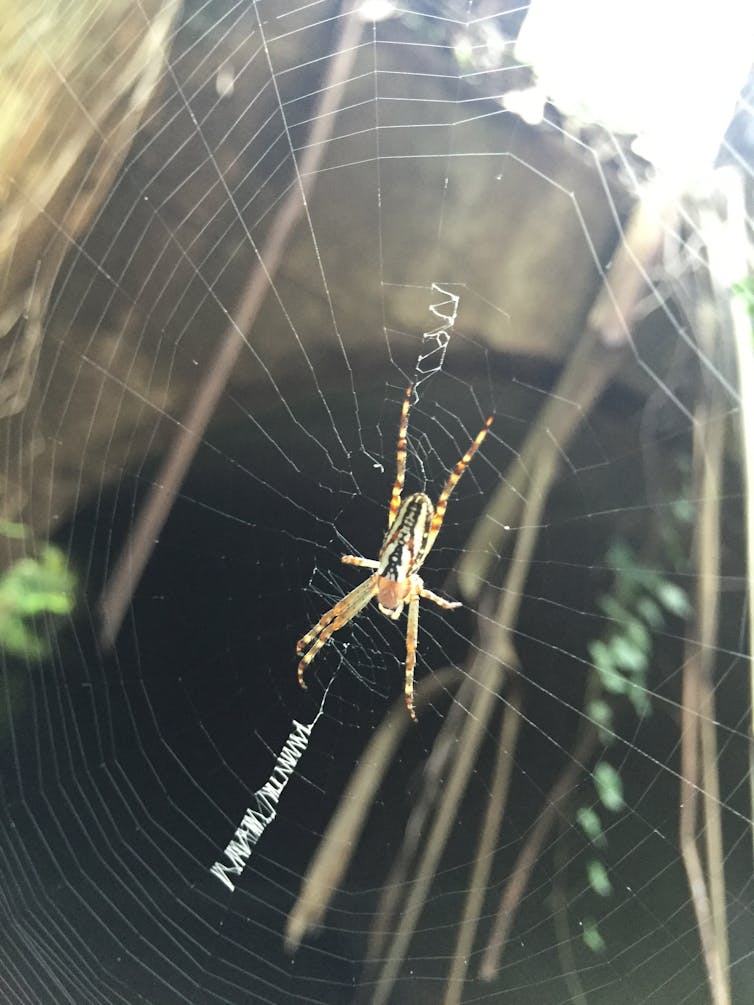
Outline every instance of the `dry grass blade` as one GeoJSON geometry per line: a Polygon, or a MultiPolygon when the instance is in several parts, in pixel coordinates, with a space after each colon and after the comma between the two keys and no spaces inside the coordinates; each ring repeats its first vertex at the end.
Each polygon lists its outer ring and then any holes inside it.
{"type": "Polygon", "coordinates": [[[453,961],[447,982],[444,1005],[459,1005],[475,937],[484,902],[496,844],[505,813],[516,746],[521,723],[522,694],[519,683],[514,683],[502,716],[500,737],[487,806],[463,914],[459,930],[453,961]]]}
{"type": "Polygon", "coordinates": [[[179,427],[174,440],[105,587],[100,602],[102,620],[101,643],[106,650],[113,644],[134,591],[157,539],[243,347],[251,348],[247,336],[261,308],[295,227],[303,215],[336,121],[336,115],[357,54],[358,44],[365,22],[351,11],[350,4],[346,4],[341,33],[337,40],[312,121],[311,130],[297,169],[297,180],[281,203],[262,248],[256,251],[257,259],[206,376],[179,427]]]}
{"type": "Polygon", "coordinates": [[[475,599],[482,585],[490,579],[494,558],[502,549],[506,526],[516,522],[536,467],[551,457],[554,464],[629,354],[629,328],[646,285],[647,270],[660,252],[669,220],[676,214],[674,199],[658,186],[647,190],[635,209],[602,287],[587,320],[586,331],[571,355],[539,418],[477,525],[458,567],[458,579],[461,592],[468,599],[475,599]]]}
{"type": "Polygon", "coordinates": [[[559,817],[564,813],[571,793],[587,766],[597,744],[597,732],[589,723],[570,755],[570,760],[547,795],[544,805],[520,853],[503,893],[494,925],[480,967],[480,977],[484,980],[492,980],[497,976],[503,951],[519,905],[529,881],[531,873],[539,857],[544,841],[559,817]]]}
{"type": "Polygon", "coordinates": [[[480,651],[469,670],[477,685],[449,777],[439,793],[440,797],[435,817],[405,901],[401,908],[399,921],[388,950],[372,1000],[373,1005],[384,1005],[388,1002],[408,949],[451,829],[457,818],[457,811],[463,797],[500,688],[504,668],[495,657],[480,651]]]}
{"type": "MultiPolygon", "coordinates": [[[[307,935],[317,928],[321,922],[355,851],[375,794],[387,771],[397,748],[413,725],[407,714],[403,697],[396,700],[392,709],[372,738],[352,776],[304,878],[300,894],[288,917],[285,938],[288,951],[296,950],[307,935]]],[[[446,669],[422,680],[416,689],[416,702],[419,707],[452,686],[459,678],[456,670],[446,669]]]]}
{"type": "MultiPolygon", "coordinates": [[[[700,500],[695,546],[697,570],[694,626],[687,645],[683,684],[681,757],[682,771],[679,832],[682,854],[696,916],[713,1004],[727,1005],[731,1002],[725,894],[724,857],[720,803],[713,675],[719,616],[720,530],[720,506],[726,406],[716,380],[707,379],[703,399],[696,409],[694,429],[694,496],[700,500]],[[698,787],[701,781],[706,874],[697,843],[698,787]]],[[[706,244],[710,271],[696,297],[696,335],[708,359],[718,358],[728,289],[720,289],[718,283],[730,284],[729,271],[728,228],[718,210],[703,204],[699,209],[700,229],[706,244]]]]}
{"type": "MultiPolygon", "coordinates": [[[[688,653],[684,668],[681,728],[681,775],[679,839],[702,946],[713,1002],[717,1005],[730,1005],[730,995],[727,972],[724,899],[720,918],[720,876],[722,872],[721,846],[711,849],[708,842],[708,866],[718,877],[714,907],[711,897],[711,876],[709,886],[697,844],[700,779],[704,775],[705,831],[714,826],[714,817],[708,821],[710,770],[716,771],[716,763],[701,765],[710,755],[709,737],[705,744],[701,737],[704,719],[710,708],[709,655],[713,650],[717,619],[717,586],[719,515],[719,460],[712,459],[705,434],[707,426],[706,409],[702,406],[697,412],[695,428],[695,456],[700,500],[696,610],[696,639],[688,643],[688,653]]],[[[714,730],[714,720],[709,720],[707,725],[714,730]]],[[[722,444],[718,438],[717,454],[722,444]]]]}
{"type": "MultiPolygon", "coordinates": [[[[750,819],[754,821],[754,660],[750,659],[754,651],[754,347],[752,343],[752,321],[742,297],[734,297],[730,305],[733,338],[736,350],[740,396],[740,413],[743,466],[746,543],[746,563],[748,584],[749,684],[752,715],[749,755],[750,819]]],[[[732,282],[740,281],[747,273],[747,266],[751,256],[747,231],[748,219],[743,181],[738,171],[732,168],[723,168],[717,172],[718,184],[726,199],[729,225],[726,229],[724,249],[729,257],[731,263],[722,279],[732,282]]],[[[754,855],[754,822],[751,824],[752,850],[754,855]]]]}
{"type": "Polygon", "coordinates": [[[375,971],[382,958],[385,944],[390,936],[391,926],[398,913],[400,902],[410,871],[413,867],[424,835],[436,803],[437,795],[442,779],[448,771],[448,763],[456,748],[456,740],[473,694],[473,681],[467,677],[462,682],[455,699],[444,719],[440,733],[434,741],[430,755],[424,766],[421,789],[406,822],[403,841],[388,874],[383,882],[380,896],[369,934],[366,955],[368,973],[375,971]]]}

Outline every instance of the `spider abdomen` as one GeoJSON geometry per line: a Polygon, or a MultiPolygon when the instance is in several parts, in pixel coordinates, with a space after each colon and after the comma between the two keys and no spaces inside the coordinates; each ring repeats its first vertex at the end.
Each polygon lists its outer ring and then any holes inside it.
{"type": "Polygon", "coordinates": [[[402,583],[414,572],[420,568],[429,550],[427,546],[429,531],[435,507],[425,493],[414,493],[406,498],[402,503],[391,526],[385,536],[378,558],[379,563],[378,572],[379,577],[402,583]]]}
{"type": "Polygon", "coordinates": [[[412,587],[411,579],[400,582],[386,577],[378,577],[376,598],[380,612],[393,619],[397,619],[401,614],[404,604],[408,600],[412,587]]]}

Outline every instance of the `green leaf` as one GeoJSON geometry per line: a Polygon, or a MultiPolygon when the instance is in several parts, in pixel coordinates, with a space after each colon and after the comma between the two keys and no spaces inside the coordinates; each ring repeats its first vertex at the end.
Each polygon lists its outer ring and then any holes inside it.
{"type": "Polygon", "coordinates": [[[592,919],[588,919],[583,922],[582,931],[582,938],[586,946],[593,952],[597,954],[603,954],[607,948],[605,942],[597,927],[596,923],[592,919]]]}
{"type": "Polygon", "coordinates": [[[33,659],[41,659],[49,653],[49,646],[46,641],[37,634],[32,627],[16,615],[11,614],[0,618],[0,646],[8,652],[33,659]]]}
{"type": "Polygon", "coordinates": [[[589,884],[596,894],[602,897],[608,897],[612,892],[612,886],[606,870],[603,864],[596,859],[592,859],[587,864],[587,876],[589,884]]]}
{"type": "Polygon", "coordinates": [[[625,635],[616,635],[611,639],[609,647],[613,665],[633,675],[643,675],[647,668],[647,657],[645,652],[625,635]]]}
{"type": "Polygon", "coordinates": [[[637,600],[636,607],[637,614],[641,616],[649,627],[655,630],[662,628],[664,625],[664,618],[662,610],[652,597],[645,595],[637,600]]]}
{"type": "Polygon", "coordinates": [[[0,582],[0,595],[14,610],[23,615],[31,616],[44,612],[63,614],[70,613],[73,607],[74,578],[66,568],[62,555],[58,549],[48,546],[43,552],[40,559],[28,558],[21,559],[8,569],[0,582]]]}
{"type": "Polygon", "coordinates": [[[603,641],[593,640],[588,645],[588,652],[598,674],[601,683],[604,689],[611,693],[620,694],[625,693],[626,687],[626,679],[615,669],[610,651],[603,641]]]}
{"type": "Polygon", "coordinates": [[[628,681],[615,669],[612,668],[599,671],[600,681],[605,690],[612,694],[625,694],[628,687],[628,681]]]}
{"type": "Polygon", "coordinates": [[[625,632],[628,639],[644,654],[649,655],[652,649],[652,643],[651,636],[644,623],[636,617],[632,617],[625,626],[625,632]]]}
{"type": "Polygon", "coordinates": [[[591,843],[600,848],[605,848],[607,845],[607,839],[602,828],[600,817],[594,809],[590,807],[580,807],[576,814],[576,820],[584,833],[591,843]]]}
{"type": "Polygon", "coordinates": [[[46,614],[59,615],[69,614],[75,606],[75,578],[67,567],[63,551],[51,545],[46,545],[38,558],[28,557],[17,560],[0,578],[0,646],[13,653],[31,658],[40,658],[49,652],[50,644],[45,635],[50,629],[50,624],[43,622],[34,624],[34,619],[46,614]]]}
{"type": "Polygon", "coordinates": [[[609,651],[604,642],[600,640],[593,640],[588,643],[587,648],[588,652],[593,663],[598,669],[604,666],[611,666],[612,663],[609,651]]]}
{"type": "Polygon", "coordinates": [[[679,617],[686,617],[690,611],[690,605],[685,591],[678,585],[668,580],[660,580],[656,585],[654,592],[657,599],[663,607],[671,613],[679,617]]]}
{"type": "MultiPolygon", "coordinates": [[[[586,714],[601,730],[612,731],[613,723],[613,710],[610,704],[606,701],[602,699],[595,699],[587,703],[586,710],[586,714]]],[[[607,741],[603,739],[603,743],[608,741],[613,738],[608,736],[607,741]]]]}
{"type": "Polygon", "coordinates": [[[614,768],[607,761],[602,761],[595,766],[593,777],[598,797],[607,810],[616,812],[624,808],[625,802],[623,795],[622,784],[620,777],[614,768]]]}

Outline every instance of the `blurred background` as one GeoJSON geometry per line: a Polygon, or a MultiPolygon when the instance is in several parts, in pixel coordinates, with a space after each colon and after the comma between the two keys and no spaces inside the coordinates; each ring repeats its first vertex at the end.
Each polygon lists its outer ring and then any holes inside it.
{"type": "Polygon", "coordinates": [[[754,396],[752,244],[754,8],[737,0],[716,3],[470,0],[434,3],[51,0],[2,11],[0,452],[0,739],[3,998],[12,1003],[515,1003],[519,1005],[744,1005],[754,984],[751,616],[754,396]],[[455,490],[438,540],[421,572],[427,588],[464,605],[452,612],[421,602],[415,725],[403,702],[407,626],[370,606],[326,644],[298,687],[296,641],[369,573],[340,564],[342,553],[378,557],[393,483],[401,402],[411,383],[406,491],[436,496],[489,414],[493,428],[455,490]],[[298,723],[307,727],[300,759],[285,768],[272,815],[235,859],[227,851],[298,723]],[[225,884],[211,866],[233,867],[225,884]]]}

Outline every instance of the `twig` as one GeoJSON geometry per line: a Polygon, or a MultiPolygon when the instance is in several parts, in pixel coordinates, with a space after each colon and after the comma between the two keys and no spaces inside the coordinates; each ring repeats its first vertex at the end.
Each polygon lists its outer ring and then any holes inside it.
{"type": "Polygon", "coordinates": [[[502,954],[517,910],[529,881],[530,875],[539,857],[543,843],[558,816],[562,814],[572,791],[593,753],[598,737],[596,729],[588,723],[570,756],[570,760],[547,795],[544,805],[517,859],[513,870],[504,890],[492,932],[483,956],[479,974],[482,980],[493,980],[497,975],[502,954]]]}
{"type": "MultiPolygon", "coordinates": [[[[744,480],[744,512],[746,539],[746,571],[748,586],[749,676],[750,703],[752,711],[749,748],[749,774],[752,848],[754,853],[754,413],[754,348],[752,344],[752,321],[743,298],[734,296],[729,305],[736,353],[740,394],[740,417],[744,480]]],[[[747,234],[747,213],[743,180],[737,170],[731,167],[721,169],[716,173],[719,187],[726,199],[728,225],[723,249],[727,254],[729,263],[720,278],[729,288],[749,275],[751,254],[747,234]]]]}
{"type": "MultiPolygon", "coordinates": [[[[713,920],[726,991],[721,1001],[729,1001],[729,952],[727,926],[724,863],[714,686],[713,681],[715,644],[718,636],[720,593],[715,585],[705,586],[705,604],[699,615],[699,627],[702,646],[701,667],[701,743],[707,865],[713,920]]],[[[700,554],[705,555],[703,579],[712,584],[718,583],[721,563],[720,506],[727,406],[719,381],[708,378],[710,421],[705,432],[706,443],[703,506],[709,505],[709,517],[700,525],[700,554]]],[[[713,310],[702,315],[710,322],[708,330],[700,328],[700,345],[710,359],[719,358],[721,342],[729,343],[730,317],[726,310],[730,297],[730,288],[718,285],[724,280],[719,270],[723,259],[729,262],[730,207],[726,207],[725,220],[720,213],[703,208],[700,214],[702,235],[707,246],[713,295],[713,310]]]]}
{"type": "MultiPolygon", "coordinates": [[[[714,695],[712,677],[718,626],[719,595],[717,585],[720,566],[720,492],[726,410],[718,381],[708,379],[704,397],[695,411],[694,450],[695,496],[701,500],[695,545],[697,568],[694,636],[688,643],[684,670],[681,751],[682,767],[681,802],[679,828],[681,848],[700,935],[709,984],[714,1005],[729,1005],[730,997],[723,844],[720,805],[714,695]],[[698,785],[701,766],[707,876],[705,877],[697,845],[698,793],[690,794],[690,787],[698,785]]],[[[702,205],[699,209],[700,230],[706,246],[710,269],[704,288],[696,295],[696,324],[698,343],[709,359],[719,358],[721,332],[729,290],[718,289],[730,260],[727,246],[728,230],[718,210],[702,205]]]]}
{"type": "Polygon", "coordinates": [[[100,642],[104,649],[113,644],[134,591],[208,425],[266,296],[294,228],[304,212],[335,124],[337,110],[356,57],[364,22],[350,11],[350,4],[346,4],[340,34],[322,86],[309,137],[297,171],[297,181],[282,202],[260,252],[255,248],[257,259],[237,306],[231,315],[219,348],[205,378],[182,421],[153,485],[102,593],[100,604],[102,623],[100,642]]]}
{"type": "Polygon", "coordinates": [[[515,753],[521,721],[522,694],[518,682],[513,683],[502,718],[496,761],[493,771],[492,782],[472,874],[457,939],[453,962],[447,981],[444,1005],[460,1005],[474,940],[482,911],[495,848],[506,808],[515,753]]]}
{"type": "Polygon", "coordinates": [[[676,212],[674,203],[661,186],[648,188],[634,210],[622,242],[615,254],[610,270],[588,316],[586,330],[570,357],[537,422],[525,440],[520,451],[477,524],[458,567],[459,588],[466,598],[474,599],[491,574],[491,566],[502,549],[506,528],[515,522],[522,507],[533,470],[549,456],[559,457],[614,375],[626,360],[631,342],[629,328],[646,285],[647,271],[661,250],[667,225],[676,212]]]}
{"type": "MultiPolygon", "coordinates": [[[[686,870],[713,1001],[717,1005],[730,1005],[728,982],[713,908],[697,844],[698,791],[702,750],[700,743],[700,724],[705,713],[703,693],[706,687],[704,679],[709,670],[705,658],[709,637],[710,623],[704,607],[709,604],[716,609],[715,575],[711,567],[715,557],[709,543],[717,533],[717,518],[719,482],[710,480],[714,467],[708,460],[705,440],[706,408],[699,405],[695,424],[694,451],[698,478],[701,483],[696,494],[702,501],[698,522],[699,526],[695,640],[689,643],[684,669],[681,714],[681,773],[679,837],[682,856],[686,870]]],[[[716,623],[716,612],[711,617],[716,623]]]]}
{"type": "Polygon", "coordinates": [[[370,928],[365,957],[366,963],[365,972],[368,976],[382,958],[384,946],[388,939],[409,872],[415,861],[434,809],[439,789],[448,770],[448,763],[457,747],[457,739],[461,729],[461,725],[473,696],[473,682],[470,677],[465,677],[445,717],[439,734],[435,740],[423,771],[421,789],[406,822],[403,840],[392,865],[382,884],[377,906],[370,928]]]}
{"type": "Polygon", "coordinates": [[[467,725],[473,724],[473,728],[464,730],[463,738],[457,747],[457,755],[453,762],[450,776],[440,792],[440,800],[432,828],[427,838],[416,874],[400,913],[400,919],[388,950],[372,1000],[374,1005],[384,1005],[389,1002],[393,986],[408,949],[432,882],[441,855],[456,818],[456,811],[466,790],[499,688],[501,669],[499,661],[485,653],[480,653],[475,661],[482,665],[473,674],[478,683],[467,719],[467,725]]]}
{"type": "MultiPolygon", "coordinates": [[[[337,809],[320,843],[304,878],[300,894],[289,915],[285,935],[287,952],[295,951],[306,936],[319,925],[355,851],[376,791],[391,763],[395,751],[412,724],[406,712],[405,701],[401,695],[370,741],[341,798],[337,809]]],[[[416,686],[416,702],[419,707],[458,682],[460,674],[452,669],[446,669],[424,678],[416,686]]]]}

